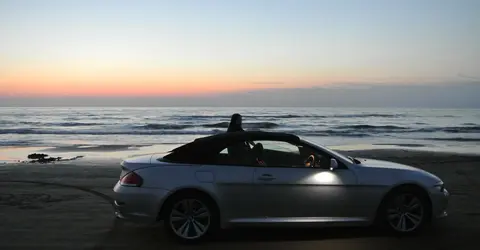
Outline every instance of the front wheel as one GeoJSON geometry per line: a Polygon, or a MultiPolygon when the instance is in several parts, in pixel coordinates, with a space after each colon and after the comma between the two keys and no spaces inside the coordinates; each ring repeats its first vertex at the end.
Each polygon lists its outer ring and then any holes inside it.
{"type": "Polygon", "coordinates": [[[165,221],[164,220],[165,226],[169,233],[174,236],[179,240],[186,243],[197,242],[204,239],[216,229],[218,219],[214,208],[209,200],[203,197],[194,195],[183,195],[172,200],[168,206],[165,221]]]}
{"type": "Polygon", "coordinates": [[[384,208],[382,210],[382,215],[385,225],[389,227],[393,232],[401,234],[410,234],[418,232],[424,227],[428,220],[430,212],[430,207],[427,198],[416,190],[404,189],[394,193],[387,198],[384,208]]]}

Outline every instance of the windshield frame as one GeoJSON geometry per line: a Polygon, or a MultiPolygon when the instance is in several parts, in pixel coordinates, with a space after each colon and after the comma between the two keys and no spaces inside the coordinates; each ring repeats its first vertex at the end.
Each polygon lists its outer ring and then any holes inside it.
{"type": "Polygon", "coordinates": [[[344,162],[347,162],[351,164],[357,165],[357,164],[352,156],[352,159],[351,159],[347,156],[337,152],[325,146],[315,143],[304,138],[300,138],[300,141],[314,148],[316,148],[319,150],[321,150],[329,154],[334,156],[335,158],[340,159],[344,162]]]}

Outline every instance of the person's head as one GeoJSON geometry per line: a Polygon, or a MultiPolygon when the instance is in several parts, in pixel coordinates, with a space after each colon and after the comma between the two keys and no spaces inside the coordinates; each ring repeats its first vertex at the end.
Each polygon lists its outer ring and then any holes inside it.
{"type": "Polygon", "coordinates": [[[237,120],[235,121],[238,126],[241,126],[242,124],[242,116],[238,114],[237,115],[235,119],[237,120]]]}
{"type": "Polygon", "coordinates": [[[231,119],[231,123],[232,125],[234,124],[240,127],[241,127],[242,123],[242,116],[240,114],[236,113],[232,115],[231,119]]]}
{"type": "Polygon", "coordinates": [[[234,130],[241,129],[242,125],[242,116],[240,114],[236,113],[232,115],[231,120],[229,126],[229,130],[234,130]]]}
{"type": "Polygon", "coordinates": [[[261,158],[263,154],[263,149],[264,149],[262,144],[261,143],[257,143],[253,146],[252,151],[252,152],[256,158],[261,158]]]}

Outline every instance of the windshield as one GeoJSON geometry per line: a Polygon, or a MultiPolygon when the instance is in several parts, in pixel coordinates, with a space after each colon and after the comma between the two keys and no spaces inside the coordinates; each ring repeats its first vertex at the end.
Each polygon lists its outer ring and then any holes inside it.
{"type": "Polygon", "coordinates": [[[326,147],[315,143],[303,138],[300,140],[312,147],[317,148],[330,154],[345,161],[354,163],[355,164],[360,164],[361,162],[353,157],[348,156],[344,155],[326,147]]]}

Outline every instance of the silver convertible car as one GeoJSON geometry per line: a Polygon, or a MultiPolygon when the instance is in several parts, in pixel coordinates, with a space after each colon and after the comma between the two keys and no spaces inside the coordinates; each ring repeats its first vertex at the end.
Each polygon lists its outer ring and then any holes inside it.
{"type": "Polygon", "coordinates": [[[434,175],[416,168],[391,162],[368,159],[357,159],[344,155],[291,134],[253,131],[218,134],[197,139],[167,153],[141,156],[123,161],[120,178],[114,188],[116,213],[117,218],[148,223],[163,221],[169,233],[182,241],[191,242],[202,240],[217,230],[237,226],[293,226],[297,227],[360,226],[379,225],[401,234],[417,232],[433,219],[445,217],[449,194],[440,179],[434,175]]]}

